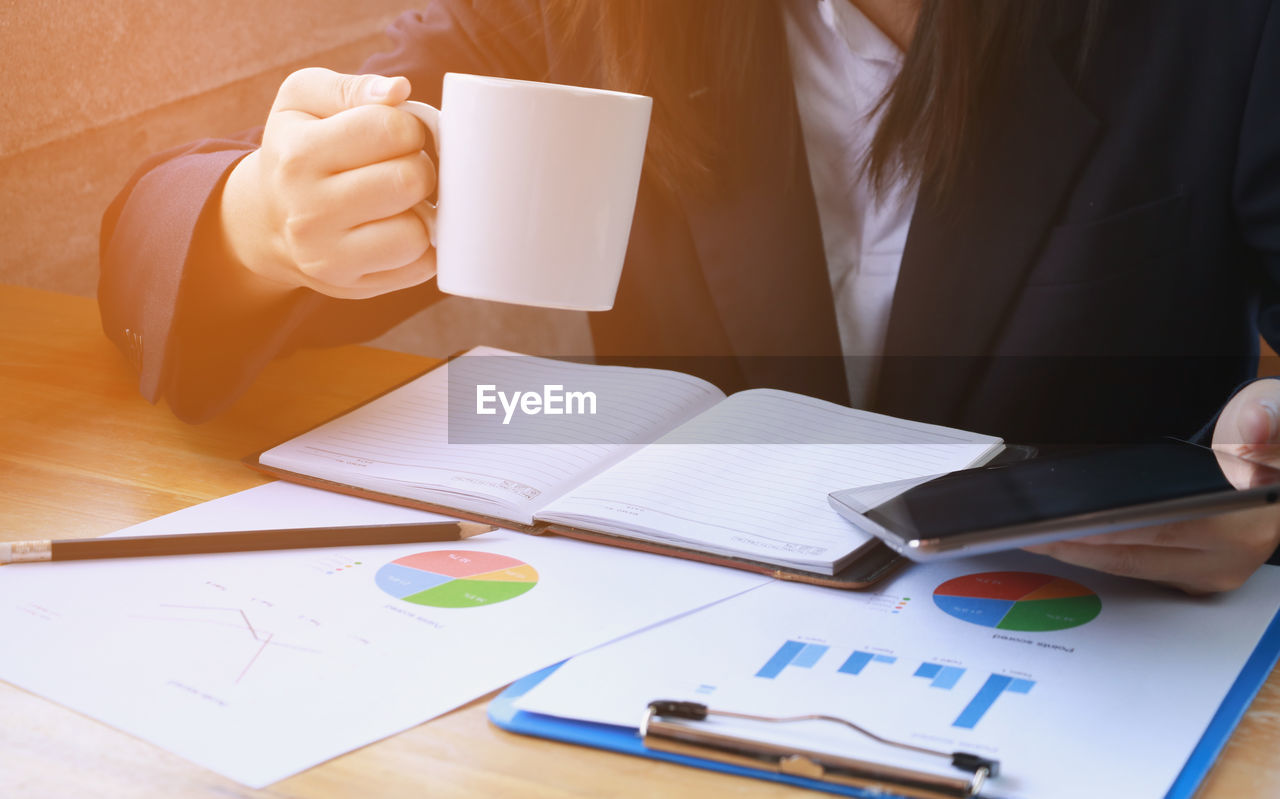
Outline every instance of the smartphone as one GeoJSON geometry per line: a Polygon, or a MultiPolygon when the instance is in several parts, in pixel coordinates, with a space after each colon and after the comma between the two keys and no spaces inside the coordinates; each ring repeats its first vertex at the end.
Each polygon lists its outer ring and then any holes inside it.
{"type": "Polygon", "coordinates": [[[1202,446],[1173,441],[1096,449],[960,471],[932,478],[832,492],[828,502],[856,527],[877,537],[902,555],[917,561],[972,555],[1106,532],[1208,516],[1276,502],[1280,497],[1280,471],[1202,446]]]}

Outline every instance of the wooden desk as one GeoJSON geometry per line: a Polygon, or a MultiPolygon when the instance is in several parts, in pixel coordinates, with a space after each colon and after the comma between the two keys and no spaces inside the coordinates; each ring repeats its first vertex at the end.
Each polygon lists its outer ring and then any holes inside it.
{"type": "MultiPolygon", "coordinates": [[[[302,353],[274,365],[232,411],[208,425],[188,426],[139,399],[130,370],[102,333],[92,300],[0,286],[0,535],[5,539],[94,536],[265,482],[237,460],[305,429],[426,368],[430,362],[419,357],[362,347],[302,353]]],[[[7,797],[289,797],[670,796],[704,797],[817,796],[806,792],[507,734],[487,724],[483,700],[409,731],[334,760],[260,791],[251,791],[155,747],[40,698],[0,682],[0,795],[7,797]]],[[[1274,672],[1205,784],[1204,797],[1280,797],[1280,676],[1274,672]]]]}

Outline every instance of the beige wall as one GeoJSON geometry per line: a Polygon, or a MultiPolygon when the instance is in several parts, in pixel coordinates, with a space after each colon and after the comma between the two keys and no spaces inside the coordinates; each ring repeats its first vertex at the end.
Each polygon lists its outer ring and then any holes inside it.
{"type": "MultiPolygon", "coordinates": [[[[381,30],[413,0],[39,0],[5,0],[0,9],[0,282],[86,295],[94,293],[97,277],[97,236],[102,211],[138,164],[151,153],[201,136],[230,133],[260,124],[280,79],[299,66],[320,65],[351,71],[368,55],[389,45],[381,30]]],[[[401,327],[385,344],[431,353],[448,352],[479,341],[548,352],[585,353],[582,318],[450,300],[447,306],[401,327]]]]}
{"type": "Polygon", "coordinates": [[[0,51],[4,66],[0,104],[0,281],[84,294],[92,293],[96,280],[96,237],[101,212],[134,168],[147,154],[203,135],[234,132],[260,123],[280,78],[298,66],[317,63],[353,70],[368,53],[387,45],[381,32],[405,0],[311,0],[307,2],[161,0],[11,0],[0,13],[0,51]]]}

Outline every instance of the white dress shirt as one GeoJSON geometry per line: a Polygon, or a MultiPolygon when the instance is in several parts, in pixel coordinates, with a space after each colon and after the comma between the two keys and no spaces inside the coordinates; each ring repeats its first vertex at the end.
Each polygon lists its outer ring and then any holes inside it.
{"type": "Polygon", "coordinates": [[[788,45],[802,130],[823,239],[853,406],[865,405],[874,386],[902,256],[916,200],[916,186],[895,182],[878,199],[862,167],[880,119],[875,108],[901,69],[902,54],[896,45],[849,0],[785,0],[784,13],[788,45]]]}

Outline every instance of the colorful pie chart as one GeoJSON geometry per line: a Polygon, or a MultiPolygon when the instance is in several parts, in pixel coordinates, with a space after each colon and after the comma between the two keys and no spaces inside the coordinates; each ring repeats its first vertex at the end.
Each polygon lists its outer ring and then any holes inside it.
{"type": "Polygon", "coordinates": [[[970,623],[1009,631],[1042,632],[1066,629],[1088,623],[1100,613],[1102,602],[1091,589],[1071,580],[1039,573],[1008,571],[997,571],[972,574],[948,580],[935,589],[933,597],[936,606],[949,615],[970,623]]]}
{"type": "Polygon", "coordinates": [[[515,558],[495,553],[463,550],[438,550],[418,553],[403,557],[382,566],[375,575],[376,584],[386,593],[398,599],[418,605],[442,608],[467,608],[493,604],[512,599],[529,591],[538,583],[538,573],[532,566],[515,558]]]}

